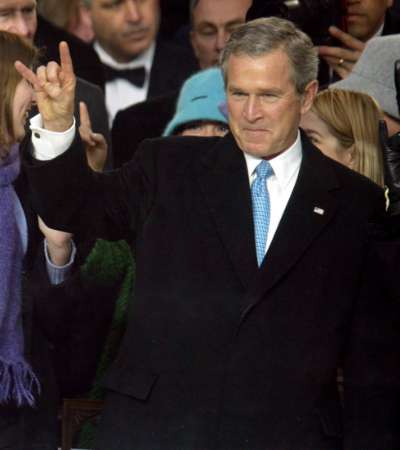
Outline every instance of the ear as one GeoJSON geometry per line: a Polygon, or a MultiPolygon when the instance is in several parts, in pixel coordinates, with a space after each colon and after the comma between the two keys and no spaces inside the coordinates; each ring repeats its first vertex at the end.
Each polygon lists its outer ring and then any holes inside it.
{"type": "Polygon", "coordinates": [[[356,162],[355,151],[354,145],[352,145],[347,149],[345,151],[346,153],[345,160],[344,162],[347,167],[354,170],[355,162],[356,162]]]}
{"type": "Polygon", "coordinates": [[[301,113],[303,115],[307,112],[309,111],[318,92],[318,81],[316,80],[312,80],[312,81],[308,83],[302,96],[302,100],[301,113]]]}

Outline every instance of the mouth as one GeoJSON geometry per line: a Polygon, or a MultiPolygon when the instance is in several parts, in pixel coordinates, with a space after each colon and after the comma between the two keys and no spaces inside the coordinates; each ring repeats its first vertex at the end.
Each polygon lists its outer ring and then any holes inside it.
{"type": "Polygon", "coordinates": [[[148,29],[146,28],[138,28],[140,29],[136,29],[128,31],[122,34],[122,36],[124,39],[131,40],[140,40],[144,38],[147,34],[148,33],[148,29]]]}
{"type": "Polygon", "coordinates": [[[263,129],[249,129],[247,128],[243,130],[244,137],[245,136],[248,140],[253,141],[263,140],[265,137],[269,132],[269,130],[263,129]]]}

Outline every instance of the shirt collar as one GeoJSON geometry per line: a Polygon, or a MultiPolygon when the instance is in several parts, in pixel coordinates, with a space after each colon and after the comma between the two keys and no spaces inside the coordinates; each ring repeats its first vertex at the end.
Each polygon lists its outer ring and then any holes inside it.
{"type": "Polygon", "coordinates": [[[382,34],[385,23],[385,22],[384,20],[380,27],[377,31],[373,37],[380,37],[382,34]]]}
{"type": "MultiPolygon", "coordinates": [[[[293,175],[298,172],[302,157],[302,147],[301,143],[300,132],[298,132],[295,142],[286,150],[275,157],[269,160],[275,176],[282,189],[286,187],[293,175]]],[[[255,169],[262,160],[263,159],[244,152],[248,172],[249,180],[251,180],[254,174],[255,169]]]]}
{"type": "Polygon", "coordinates": [[[148,74],[151,69],[152,64],[154,56],[156,43],[154,41],[148,49],[141,53],[131,61],[127,63],[119,63],[103,49],[97,41],[94,42],[94,48],[98,55],[101,62],[109,66],[119,70],[127,69],[131,69],[143,66],[148,74]]]}

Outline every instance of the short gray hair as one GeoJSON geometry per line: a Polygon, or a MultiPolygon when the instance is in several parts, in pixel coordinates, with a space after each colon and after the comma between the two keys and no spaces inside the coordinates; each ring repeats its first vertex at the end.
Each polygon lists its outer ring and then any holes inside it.
{"type": "Polygon", "coordinates": [[[90,1],[92,0],[82,0],[83,5],[88,8],[90,7],[92,2],[90,1]]]}
{"type": "Polygon", "coordinates": [[[291,22],[285,19],[274,17],[267,17],[254,20],[239,26],[233,31],[221,55],[221,65],[225,81],[227,83],[227,71],[228,61],[231,55],[244,55],[252,57],[262,56],[279,49],[283,50],[288,55],[292,70],[292,79],[296,89],[299,94],[303,94],[308,83],[316,79],[318,74],[318,54],[309,36],[300,30],[291,22]]]}

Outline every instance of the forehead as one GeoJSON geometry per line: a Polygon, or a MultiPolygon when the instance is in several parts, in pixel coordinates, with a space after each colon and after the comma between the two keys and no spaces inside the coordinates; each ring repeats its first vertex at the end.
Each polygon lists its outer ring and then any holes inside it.
{"type": "Polygon", "coordinates": [[[226,74],[228,90],[234,88],[242,89],[247,92],[262,92],[266,90],[273,89],[284,91],[288,91],[295,87],[293,80],[291,66],[289,59],[284,51],[279,49],[259,56],[237,55],[231,55],[228,60],[226,74]]]}
{"type": "Polygon", "coordinates": [[[0,0],[0,8],[3,9],[16,9],[14,10],[22,9],[28,7],[35,7],[36,5],[36,0],[0,0]]]}
{"type": "Polygon", "coordinates": [[[235,20],[245,20],[246,13],[251,4],[251,0],[199,0],[193,11],[193,20],[195,23],[206,22],[218,24],[225,23],[235,20]]]}
{"type": "Polygon", "coordinates": [[[99,7],[107,5],[107,6],[114,5],[120,5],[137,2],[138,4],[139,5],[146,6],[146,8],[152,10],[156,11],[159,10],[159,0],[139,0],[141,1],[133,0],[91,0],[91,5],[94,6],[99,7]]]}

